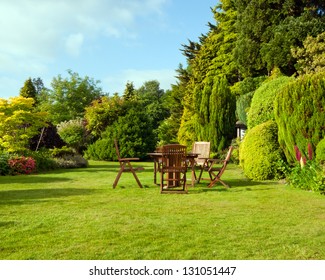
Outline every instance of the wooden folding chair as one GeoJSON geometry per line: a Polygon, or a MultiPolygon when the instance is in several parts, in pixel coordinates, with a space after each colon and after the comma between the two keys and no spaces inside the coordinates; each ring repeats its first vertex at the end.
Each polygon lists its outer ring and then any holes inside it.
{"type": "Polygon", "coordinates": [[[219,161],[221,160],[215,159],[210,159],[208,165],[207,171],[209,172],[209,177],[210,175],[211,180],[208,186],[210,188],[216,184],[218,182],[219,182],[226,187],[228,188],[231,187],[222,180],[221,181],[221,177],[226,169],[228,163],[229,163],[231,155],[233,150],[233,146],[230,146],[226,157],[225,160],[219,161]],[[221,167],[217,167],[214,165],[218,163],[222,163],[222,165],[221,167]]]}
{"type": "Polygon", "coordinates": [[[137,168],[132,167],[131,162],[132,161],[137,161],[140,159],[138,158],[121,158],[118,146],[117,140],[115,138],[114,142],[116,151],[118,158],[119,163],[120,165],[120,169],[113,184],[113,188],[115,188],[123,172],[131,172],[140,188],[142,188],[142,185],[139,180],[136,174],[136,171],[143,170],[145,169],[142,167],[135,167],[137,168]]]}
{"type": "Polygon", "coordinates": [[[192,149],[192,153],[197,154],[199,155],[197,156],[199,157],[195,158],[195,165],[200,171],[198,178],[195,173],[195,179],[197,183],[200,183],[201,178],[202,179],[204,180],[204,178],[202,178],[203,171],[205,170],[208,165],[208,161],[210,157],[210,142],[194,142],[192,149]]]}
{"type": "Polygon", "coordinates": [[[160,193],[187,193],[186,175],[187,169],[187,165],[186,158],[187,150],[186,146],[181,145],[177,144],[171,144],[167,145],[164,145],[161,150],[162,154],[161,163],[160,168],[161,174],[160,193]]]}

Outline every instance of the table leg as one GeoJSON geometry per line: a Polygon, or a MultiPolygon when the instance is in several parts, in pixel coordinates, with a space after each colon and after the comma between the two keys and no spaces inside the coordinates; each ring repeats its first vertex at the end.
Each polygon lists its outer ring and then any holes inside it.
{"type": "Polygon", "coordinates": [[[157,184],[157,168],[158,162],[155,158],[154,160],[154,184],[157,184]]]}

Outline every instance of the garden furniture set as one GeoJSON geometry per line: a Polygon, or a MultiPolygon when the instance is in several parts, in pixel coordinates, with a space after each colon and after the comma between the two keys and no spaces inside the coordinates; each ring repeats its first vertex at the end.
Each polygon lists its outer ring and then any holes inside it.
{"type": "MultiPolygon", "coordinates": [[[[195,142],[191,152],[187,152],[186,146],[178,144],[170,144],[159,147],[155,152],[147,154],[153,159],[154,169],[154,184],[160,185],[160,193],[187,193],[188,191],[187,176],[186,178],[187,171],[191,171],[191,181],[190,185],[194,187],[195,183],[200,183],[201,180],[209,180],[208,187],[212,187],[218,182],[219,182],[226,187],[231,187],[221,179],[221,178],[229,162],[233,150],[233,146],[230,146],[225,160],[221,160],[210,158],[210,142],[195,142]],[[209,178],[202,178],[202,177],[204,171],[209,173],[209,178]],[[159,184],[157,182],[157,176],[160,172],[160,180],[159,184]],[[195,170],[199,170],[199,174],[197,177],[195,170]]],[[[139,158],[121,158],[120,155],[117,141],[115,139],[115,147],[120,165],[120,169],[113,184],[113,188],[115,188],[123,172],[131,172],[140,188],[143,188],[135,172],[144,169],[141,167],[133,167],[131,163],[133,161],[139,161],[139,158]]]]}

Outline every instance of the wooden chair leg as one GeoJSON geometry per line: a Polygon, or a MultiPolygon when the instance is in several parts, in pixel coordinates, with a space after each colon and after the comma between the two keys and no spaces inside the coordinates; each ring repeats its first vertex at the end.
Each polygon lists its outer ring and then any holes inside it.
{"type": "Polygon", "coordinates": [[[214,186],[217,182],[219,182],[224,186],[227,188],[229,188],[231,187],[219,178],[218,177],[216,178],[209,183],[208,187],[210,188],[214,186]]]}
{"type": "Polygon", "coordinates": [[[164,192],[163,191],[164,183],[164,178],[163,180],[164,176],[164,172],[162,171],[161,170],[160,183],[160,193],[164,192]]]}
{"type": "Polygon", "coordinates": [[[199,176],[197,180],[197,183],[200,183],[201,178],[204,170],[202,169],[204,169],[203,166],[202,166],[200,170],[200,172],[199,176]]]}
{"type": "Polygon", "coordinates": [[[184,173],[183,181],[184,179],[183,190],[185,192],[187,192],[187,188],[186,179],[186,173],[184,173]]]}
{"type": "Polygon", "coordinates": [[[116,187],[119,180],[121,176],[121,175],[123,172],[125,168],[125,164],[123,164],[120,169],[113,184],[113,188],[114,188],[116,187]]]}
{"type": "Polygon", "coordinates": [[[132,173],[140,188],[142,188],[142,185],[137,176],[136,173],[130,163],[128,163],[130,168],[130,170],[132,173]]]}

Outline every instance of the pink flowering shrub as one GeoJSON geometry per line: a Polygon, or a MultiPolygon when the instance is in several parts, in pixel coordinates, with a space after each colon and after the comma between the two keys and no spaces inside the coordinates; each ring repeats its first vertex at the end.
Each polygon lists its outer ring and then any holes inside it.
{"type": "Polygon", "coordinates": [[[16,156],[17,157],[12,157],[8,162],[11,172],[13,175],[22,174],[30,174],[36,170],[36,163],[34,159],[32,157],[16,156]]]}

